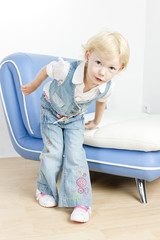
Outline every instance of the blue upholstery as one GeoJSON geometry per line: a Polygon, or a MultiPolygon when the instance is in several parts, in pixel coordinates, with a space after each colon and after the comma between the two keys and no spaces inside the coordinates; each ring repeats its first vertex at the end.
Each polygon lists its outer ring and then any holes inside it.
{"type": "MultiPolygon", "coordinates": [[[[20,89],[20,84],[25,84],[33,80],[40,68],[56,58],[57,57],[34,54],[16,53],[7,57],[2,61],[0,70],[1,96],[2,103],[7,123],[12,143],[16,151],[23,157],[28,159],[39,160],[39,155],[43,147],[40,131],[40,125],[39,121],[40,117],[40,96],[41,96],[43,87],[46,81],[33,93],[27,96],[23,96],[20,89]]],[[[146,152],[123,150],[116,149],[98,148],[90,146],[84,146],[89,164],[90,170],[128,177],[137,178],[149,181],[152,181],[160,176],[160,151],[154,152],[146,152]]],[[[94,107],[93,105],[89,107],[88,112],[94,111],[94,107]]]]}

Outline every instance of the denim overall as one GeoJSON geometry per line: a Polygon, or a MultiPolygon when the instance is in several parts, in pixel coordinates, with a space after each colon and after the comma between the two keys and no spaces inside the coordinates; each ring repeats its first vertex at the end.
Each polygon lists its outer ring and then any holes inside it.
{"type": "Polygon", "coordinates": [[[70,69],[68,74],[63,83],[60,86],[57,80],[53,80],[50,86],[49,94],[50,96],[49,100],[46,100],[44,93],[41,98],[41,132],[44,144],[44,148],[40,156],[40,166],[39,175],[37,183],[37,188],[42,192],[49,195],[52,195],[60,207],[91,206],[92,202],[92,193],[89,172],[88,165],[86,159],[85,152],[83,148],[84,134],[84,119],[83,114],[92,102],[104,96],[108,91],[110,87],[111,81],[107,82],[105,91],[101,93],[94,99],[81,104],[76,103],[74,95],[75,86],[72,82],[73,75],[80,61],[75,61],[70,63],[70,69]],[[57,184],[57,180],[62,167],[62,171],[59,189],[59,196],[58,198],[57,184]]]}

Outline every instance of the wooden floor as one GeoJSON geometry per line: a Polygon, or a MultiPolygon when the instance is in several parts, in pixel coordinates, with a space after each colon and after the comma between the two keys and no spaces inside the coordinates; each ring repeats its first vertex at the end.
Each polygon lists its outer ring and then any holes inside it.
{"type": "Polygon", "coordinates": [[[27,160],[20,158],[13,158],[9,159],[0,159],[0,240],[87,240],[160,240],[160,179],[147,183],[147,190],[148,204],[141,204],[139,198],[134,179],[125,178],[98,173],[91,173],[91,177],[93,192],[93,198],[92,215],[89,222],[85,224],[72,223],[69,219],[73,208],[44,208],[40,206],[35,199],[35,192],[39,166],[39,162],[35,161],[27,160]]]}

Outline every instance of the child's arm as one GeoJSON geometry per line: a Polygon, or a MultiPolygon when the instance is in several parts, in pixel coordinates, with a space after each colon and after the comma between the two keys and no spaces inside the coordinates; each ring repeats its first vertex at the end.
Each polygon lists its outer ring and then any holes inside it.
{"type": "Polygon", "coordinates": [[[48,76],[46,70],[46,66],[44,66],[39,72],[34,79],[34,80],[27,84],[23,86],[22,84],[21,88],[21,92],[22,91],[24,95],[27,95],[31,93],[37,89],[48,76]]]}
{"type": "Polygon", "coordinates": [[[85,125],[85,129],[91,129],[89,130],[93,129],[97,128],[97,127],[101,120],[105,109],[106,103],[104,102],[100,102],[96,101],[96,105],[95,116],[94,120],[90,121],[88,121],[85,125]]]}

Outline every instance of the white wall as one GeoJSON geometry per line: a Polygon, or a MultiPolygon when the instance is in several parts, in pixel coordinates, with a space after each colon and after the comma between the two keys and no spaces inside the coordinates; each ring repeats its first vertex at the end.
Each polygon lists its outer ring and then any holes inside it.
{"type": "Polygon", "coordinates": [[[145,45],[144,66],[144,79],[143,102],[144,106],[148,106],[149,109],[151,114],[155,114],[160,113],[160,16],[159,12],[160,8],[160,1],[158,0],[147,0],[147,8],[146,29],[145,45]]]}
{"type": "MultiPolygon", "coordinates": [[[[40,0],[29,1],[16,0],[12,1],[6,0],[1,3],[0,14],[0,29],[1,33],[0,46],[0,60],[11,53],[18,52],[28,52],[78,58],[82,56],[82,51],[81,44],[85,43],[90,36],[102,30],[115,30],[121,32],[129,41],[131,52],[130,62],[128,68],[122,72],[116,81],[116,86],[109,107],[114,109],[125,110],[141,111],[143,101],[142,97],[143,83],[144,44],[145,30],[146,4],[146,0],[120,0],[83,0],[79,1],[73,0],[48,0],[44,1],[40,0]]],[[[8,134],[1,105],[0,106],[0,157],[18,156],[17,155],[11,145],[8,134]]]]}

